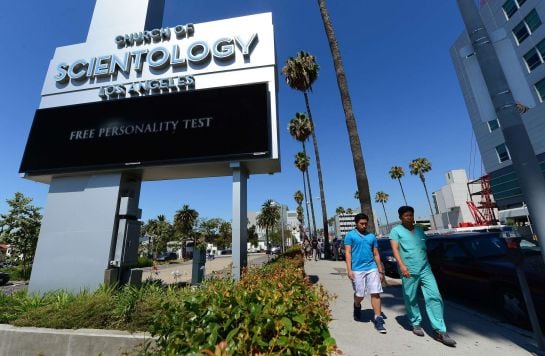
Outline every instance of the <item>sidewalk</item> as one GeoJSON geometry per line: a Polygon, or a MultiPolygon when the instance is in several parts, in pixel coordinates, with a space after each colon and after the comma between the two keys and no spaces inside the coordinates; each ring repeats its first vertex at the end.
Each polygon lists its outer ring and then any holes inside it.
{"type": "Polygon", "coordinates": [[[540,355],[530,332],[500,322],[491,317],[449,301],[445,301],[445,318],[449,335],[457,341],[457,345],[454,349],[443,345],[431,338],[431,329],[425,315],[425,309],[421,306],[423,317],[423,327],[426,333],[426,337],[416,337],[410,330],[402,296],[400,280],[387,278],[388,285],[382,295],[382,310],[385,317],[387,334],[382,335],[377,332],[370,320],[373,316],[369,298],[365,298],[361,306],[366,322],[357,322],[353,320],[353,293],[351,284],[346,274],[346,266],[344,261],[322,261],[305,261],[305,270],[311,281],[321,284],[332,294],[338,297],[329,304],[332,310],[332,320],[329,325],[332,336],[336,339],[340,354],[353,356],[368,355],[460,355],[496,356],[540,355]]]}

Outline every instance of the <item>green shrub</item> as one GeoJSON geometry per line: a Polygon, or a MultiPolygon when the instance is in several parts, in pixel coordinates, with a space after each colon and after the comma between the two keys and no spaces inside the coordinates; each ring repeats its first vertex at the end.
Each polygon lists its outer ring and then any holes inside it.
{"type": "Polygon", "coordinates": [[[30,277],[31,271],[31,267],[27,267],[23,272],[23,267],[20,265],[13,265],[15,266],[5,267],[1,269],[0,268],[0,272],[4,272],[8,273],[10,281],[28,280],[30,277]]]}
{"type": "Polygon", "coordinates": [[[238,283],[227,279],[212,279],[197,288],[187,287],[166,286],[157,281],[145,282],[141,287],[125,286],[120,288],[102,287],[92,293],[84,291],[76,295],[62,291],[47,293],[41,296],[17,292],[10,296],[0,294],[0,323],[9,323],[14,325],[56,328],[94,328],[150,331],[157,339],[157,352],[170,355],[207,353],[224,354],[327,354],[335,349],[335,341],[331,337],[327,327],[330,317],[328,304],[329,296],[322,288],[311,285],[303,272],[303,258],[298,249],[280,256],[272,262],[245,273],[238,283]]]}
{"type": "Polygon", "coordinates": [[[153,263],[152,259],[151,259],[146,256],[139,256],[137,262],[137,268],[151,267],[153,264],[153,263]]]}
{"type": "Polygon", "coordinates": [[[327,354],[335,349],[335,341],[331,337],[327,327],[330,317],[328,302],[329,297],[323,288],[314,288],[305,277],[303,269],[303,259],[300,253],[291,252],[261,268],[253,270],[245,274],[239,283],[223,280],[211,280],[194,292],[182,298],[162,303],[160,314],[155,318],[150,330],[154,336],[158,336],[157,345],[164,354],[186,354],[197,353],[207,350],[213,353],[242,354],[270,353],[277,354],[327,354]]]}

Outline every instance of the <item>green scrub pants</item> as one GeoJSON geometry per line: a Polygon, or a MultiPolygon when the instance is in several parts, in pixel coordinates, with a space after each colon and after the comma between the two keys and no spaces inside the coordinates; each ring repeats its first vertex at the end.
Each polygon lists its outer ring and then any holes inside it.
{"type": "Polygon", "coordinates": [[[417,292],[419,285],[422,290],[425,302],[426,311],[429,319],[434,330],[441,332],[446,332],[446,326],[443,317],[443,302],[436,281],[428,262],[425,267],[418,273],[412,273],[410,278],[402,277],[403,294],[407,312],[410,321],[412,325],[421,325],[422,318],[417,299],[417,292]]]}

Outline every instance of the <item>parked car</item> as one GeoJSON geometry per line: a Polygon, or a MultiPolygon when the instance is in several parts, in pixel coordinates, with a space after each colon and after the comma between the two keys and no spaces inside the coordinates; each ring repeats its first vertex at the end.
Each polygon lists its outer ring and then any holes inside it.
{"type": "Polygon", "coordinates": [[[9,279],[9,274],[4,272],[0,272],[0,286],[6,285],[8,283],[9,279]]]}
{"type": "Polygon", "coordinates": [[[266,254],[278,254],[276,255],[280,254],[280,247],[273,247],[269,249],[266,252],[266,254]]]}
{"type": "Polygon", "coordinates": [[[398,268],[397,262],[393,254],[389,238],[380,238],[377,239],[382,265],[383,263],[385,273],[387,276],[395,278],[400,278],[398,268]]]}
{"type": "Polygon", "coordinates": [[[163,252],[154,260],[159,261],[177,260],[178,258],[178,257],[177,253],[173,252],[163,252]]]}
{"type": "MultiPolygon", "coordinates": [[[[516,273],[515,266],[509,257],[506,241],[502,236],[501,232],[493,233],[470,233],[426,238],[429,260],[440,288],[444,290],[468,299],[475,299],[489,303],[494,303],[508,321],[520,325],[528,325],[529,320],[516,273]]],[[[538,245],[530,241],[523,241],[521,245],[525,258],[522,267],[525,273],[536,310],[540,319],[545,323],[545,265],[541,258],[538,245]]]]}

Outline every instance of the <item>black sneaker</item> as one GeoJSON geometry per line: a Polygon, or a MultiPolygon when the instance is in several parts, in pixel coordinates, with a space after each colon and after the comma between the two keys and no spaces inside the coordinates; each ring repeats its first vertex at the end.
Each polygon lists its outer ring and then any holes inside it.
{"type": "Polygon", "coordinates": [[[384,326],[384,321],[382,317],[383,316],[377,316],[374,321],[374,323],[376,330],[380,333],[384,334],[387,332],[384,326]]]}
{"type": "Polygon", "coordinates": [[[424,332],[420,325],[415,325],[412,330],[413,334],[414,334],[421,337],[425,336],[424,332]]]}
{"type": "Polygon", "coordinates": [[[361,321],[361,304],[360,306],[356,306],[354,303],[353,307],[354,309],[353,313],[353,317],[355,321],[361,321]]]}
{"type": "Polygon", "coordinates": [[[434,339],[442,343],[447,346],[453,347],[456,345],[456,341],[454,340],[446,333],[435,331],[434,334],[434,339]]]}

